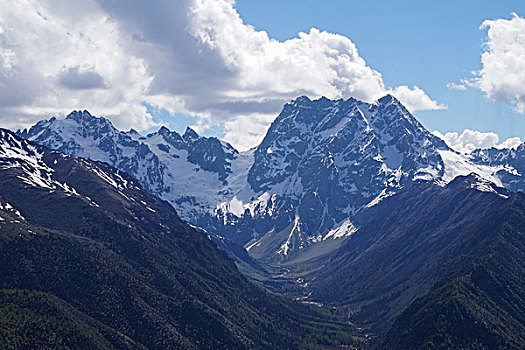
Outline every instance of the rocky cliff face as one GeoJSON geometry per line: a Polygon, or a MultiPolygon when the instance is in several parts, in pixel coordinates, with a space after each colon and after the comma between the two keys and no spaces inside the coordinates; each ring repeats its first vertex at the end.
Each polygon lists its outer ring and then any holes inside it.
{"type": "MultiPolygon", "coordinates": [[[[349,235],[356,230],[350,222],[357,213],[419,180],[436,180],[443,177],[445,165],[439,151],[451,152],[442,140],[431,134],[392,96],[386,96],[373,104],[364,103],[353,99],[333,101],[324,98],[314,101],[302,97],[286,105],[255,152],[254,163],[249,172],[246,185],[240,193],[219,207],[217,214],[227,222],[235,223],[255,220],[256,236],[269,231],[276,233],[287,232],[284,242],[276,250],[283,256],[329,237],[349,235]]],[[[258,250],[257,244],[251,249],[258,250]]]]}

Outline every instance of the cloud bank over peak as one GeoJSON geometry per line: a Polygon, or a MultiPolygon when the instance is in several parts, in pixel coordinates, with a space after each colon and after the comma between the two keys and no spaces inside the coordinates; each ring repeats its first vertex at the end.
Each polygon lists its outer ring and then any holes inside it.
{"type": "Polygon", "coordinates": [[[145,60],[126,51],[122,45],[118,28],[97,5],[89,2],[72,1],[68,2],[62,1],[45,2],[26,0],[8,0],[0,2],[0,101],[0,121],[3,126],[12,128],[25,125],[52,114],[67,114],[73,109],[88,108],[94,112],[109,116],[119,126],[133,125],[137,128],[144,129],[154,124],[140,102],[152,79],[145,60]]]}
{"type": "Polygon", "coordinates": [[[402,85],[395,88],[391,93],[399,99],[408,109],[412,111],[421,110],[438,110],[447,109],[447,106],[439,103],[433,100],[420,88],[416,86],[410,87],[402,85]]]}
{"type": "Polygon", "coordinates": [[[81,69],[78,65],[73,67],[65,68],[63,72],[58,77],[60,82],[63,86],[72,90],[102,89],[107,87],[107,84],[104,79],[100,74],[93,70],[87,69],[81,69]]]}
{"type": "Polygon", "coordinates": [[[461,134],[456,132],[450,132],[443,134],[437,130],[432,133],[444,140],[448,146],[457,151],[464,154],[470,154],[474,149],[500,148],[498,149],[507,148],[517,148],[522,142],[519,137],[508,138],[500,143],[499,140],[499,136],[493,132],[482,132],[474,130],[465,129],[461,134]]]}
{"type": "Polygon", "coordinates": [[[64,114],[73,109],[88,109],[97,114],[110,117],[118,127],[144,130],[156,125],[145,106],[196,116],[201,130],[211,125],[222,125],[226,139],[241,149],[249,148],[258,142],[285,102],[299,95],[313,97],[346,98],[350,96],[370,102],[390,92],[412,111],[424,109],[442,109],[446,107],[430,98],[420,87],[386,87],[380,73],[367,65],[350,38],[313,28],[308,32],[286,41],[279,41],[243,22],[232,0],[198,0],[160,1],[131,0],[124,2],[105,0],[57,0],[53,1],[7,0],[0,3],[0,86],[11,87],[0,92],[0,122],[7,127],[21,127],[52,114],[64,114]]]}

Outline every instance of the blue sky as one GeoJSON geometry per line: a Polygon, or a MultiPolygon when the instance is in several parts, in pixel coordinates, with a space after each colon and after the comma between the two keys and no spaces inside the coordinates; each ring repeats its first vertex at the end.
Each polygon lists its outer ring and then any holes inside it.
{"type": "Polygon", "coordinates": [[[0,125],[11,129],[24,128],[51,116],[63,117],[73,110],[86,109],[95,115],[108,118],[121,130],[132,128],[145,133],[157,130],[162,124],[182,133],[188,125],[204,136],[219,136],[241,150],[258,144],[285,103],[303,94],[311,97],[354,98],[371,102],[388,93],[395,95],[428,129],[462,134],[443,136],[448,143],[469,144],[474,147],[497,146],[497,133],[501,142],[511,137],[525,137],[525,1],[418,1],[268,0],[186,0],[149,2],[145,0],[110,1],[106,0],[44,0],[39,2],[7,0],[0,2],[0,86],[10,87],[0,90],[0,125]],[[449,83],[461,84],[461,91],[447,88],[449,83]],[[481,31],[479,26],[487,20],[492,20],[481,31]],[[464,134],[465,128],[477,131],[464,134]]]}
{"type": "Polygon", "coordinates": [[[482,131],[494,131],[502,138],[518,136],[525,140],[525,116],[517,113],[510,107],[486,99],[483,92],[472,88],[462,91],[448,89],[447,84],[471,76],[470,72],[482,68],[480,59],[483,43],[486,39],[486,30],[478,29],[485,19],[510,18],[513,12],[525,16],[525,1],[356,1],[334,0],[321,1],[309,0],[266,1],[238,0],[236,7],[244,21],[280,40],[296,37],[298,32],[307,31],[313,27],[347,36],[356,44],[360,54],[370,66],[382,73],[385,84],[392,86],[403,84],[420,86],[431,98],[448,105],[448,110],[420,111],[413,112],[427,128],[444,132],[455,131],[460,132],[467,128],[482,131]]]}

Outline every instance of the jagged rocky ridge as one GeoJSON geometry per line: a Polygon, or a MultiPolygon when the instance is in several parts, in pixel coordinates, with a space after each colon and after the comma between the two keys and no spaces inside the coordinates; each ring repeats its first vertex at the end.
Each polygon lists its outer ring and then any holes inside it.
{"type": "Polygon", "coordinates": [[[117,130],[108,119],[94,117],[87,111],[74,111],[62,120],[54,118],[40,122],[27,131],[18,132],[18,135],[64,153],[105,162],[133,176],[150,192],[168,200],[174,205],[181,217],[190,222],[195,222],[209,206],[213,206],[218,199],[219,192],[224,186],[224,180],[231,171],[230,159],[235,159],[238,152],[229,145],[214,138],[201,138],[189,127],[182,136],[163,127],[157,132],[144,137],[132,129],[128,133],[117,130]]]}
{"type": "Polygon", "coordinates": [[[215,138],[200,137],[189,127],[183,136],[164,127],[155,133],[143,136],[134,131],[122,132],[114,128],[108,120],[91,116],[88,112],[74,112],[61,121],[55,118],[40,122],[30,129],[17,132],[21,136],[69,154],[105,161],[137,178],[145,188],[171,203],[185,220],[210,232],[219,234],[247,247],[251,255],[264,262],[291,260],[302,255],[317,255],[335,250],[345,238],[353,234],[359,225],[361,215],[383,199],[424,180],[444,184],[463,174],[476,173],[496,185],[518,190],[525,182],[521,178],[524,146],[514,150],[477,150],[470,156],[460,154],[450,149],[443,141],[426,130],[394,97],[388,95],[373,103],[366,103],[352,99],[335,101],[324,98],[312,101],[306,97],[301,97],[285,105],[258,148],[240,153],[230,145],[215,138]]]}

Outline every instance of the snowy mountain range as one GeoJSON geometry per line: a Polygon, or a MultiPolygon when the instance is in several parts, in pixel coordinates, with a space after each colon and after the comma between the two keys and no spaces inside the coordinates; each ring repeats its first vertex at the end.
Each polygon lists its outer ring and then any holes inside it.
{"type": "Polygon", "coordinates": [[[123,132],[114,128],[108,119],[94,117],[86,111],[74,111],[64,119],[53,118],[39,122],[28,130],[18,131],[18,135],[64,153],[103,161],[135,177],[144,188],[171,203],[183,219],[194,225],[242,244],[257,260],[268,263],[291,261],[321,256],[338,248],[345,238],[355,233],[368,210],[385,198],[404,190],[421,181],[431,181],[444,185],[460,175],[479,174],[478,190],[493,191],[492,184],[514,191],[525,189],[521,174],[525,173],[525,144],[514,150],[506,149],[477,150],[468,155],[461,154],[448,147],[445,142],[425,129],[396,98],[388,95],[373,103],[366,103],[351,98],[347,100],[331,100],[324,98],[313,101],[303,96],[285,105],[259,146],[249,151],[239,152],[229,144],[216,138],[201,137],[189,127],[183,135],[163,127],[158,132],[143,136],[135,131],[123,132]]]}
{"type": "Polygon", "coordinates": [[[27,131],[19,131],[18,135],[64,153],[105,162],[135,177],[148,191],[170,202],[177,210],[180,216],[187,221],[194,223],[212,207],[227,199],[229,193],[236,190],[230,188],[225,180],[232,172],[232,168],[238,172],[238,165],[231,162],[242,162],[246,157],[241,155],[231,146],[215,138],[201,138],[189,127],[182,136],[163,127],[157,132],[144,137],[135,131],[124,132],[116,129],[109,120],[92,116],[88,111],[74,111],[64,119],[52,118],[38,123],[27,131]]]}

